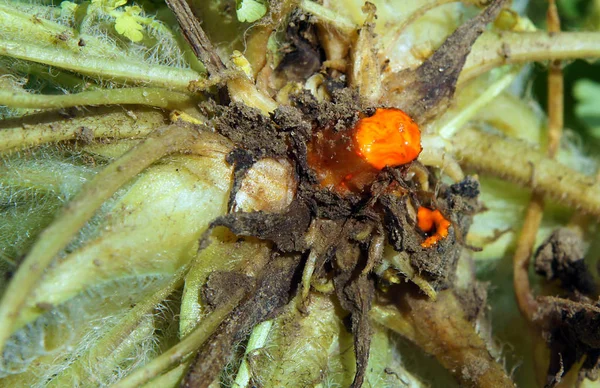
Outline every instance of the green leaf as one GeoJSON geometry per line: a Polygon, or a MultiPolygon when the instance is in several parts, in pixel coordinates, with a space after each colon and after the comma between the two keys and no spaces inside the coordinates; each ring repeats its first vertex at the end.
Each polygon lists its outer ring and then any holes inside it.
{"type": "Polygon", "coordinates": [[[261,0],[237,0],[237,8],[236,12],[238,20],[242,22],[249,22],[249,23],[257,21],[265,15],[267,11],[267,5],[265,1],[261,0]]]}
{"type": "Polygon", "coordinates": [[[118,33],[128,38],[134,42],[140,42],[143,38],[143,26],[139,24],[137,16],[140,14],[141,10],[137,5],[132,7],[125,7],[125,12],[117,16],[115,23],[115,28],[118,33]]]}
{"type": "Polygon", "coordinates": [[[92,4],[94,4],[108,10],[113,10],[117,8],[126,4],[128,0],[92,0],[92,4]]]}
{"type": "Polygon", "coordinates": [[[575,114],[586,126],[590,135],[596,138],[600,138],[600,106],[598,103],[600,100],[600,84],[590,80],[584,79],[576,82],[573,91],[574,95],[578,101],[575,107],[575,114]]]}

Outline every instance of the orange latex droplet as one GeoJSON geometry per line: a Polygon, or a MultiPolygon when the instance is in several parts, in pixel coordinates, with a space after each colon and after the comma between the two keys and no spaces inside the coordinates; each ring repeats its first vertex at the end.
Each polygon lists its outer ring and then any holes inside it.
{"type": "Polygon", "coordinates": [[[358,154],[372,166],[380,170],[387,166],[392,167],[408,163],[416,159],[422,150],[420,142],[420,131],[418,125],[405,113],[399,109],[389,108],[378,108],[373,116],[359,120],[355,128],[354,139],[358,149],[358,154]]]}
{"type": "Polygon", "coordinates": [[[431,231],[434,225],[432,213],[433,211],[425,207],[419,207],[417,215],[418,226],[422,231],[427,232],[431,231]]]}
{"type": "Polygon", "coordinates": [[[432,246],[448,236],[450,225],[451,227],[451,222],[445,218],[439,210],[433,210],[423,207],[419,207],[417,215],[417,223],[419,228],[426,233],[434,231],[433,235],[430,236],[424,240],[421,244],[422,247],[427,248],[432,246]]]}

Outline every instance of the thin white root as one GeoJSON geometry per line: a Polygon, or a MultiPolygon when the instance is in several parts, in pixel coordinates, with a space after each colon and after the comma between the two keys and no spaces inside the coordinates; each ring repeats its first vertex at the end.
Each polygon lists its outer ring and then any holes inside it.
{"type": "Polygon", "coordinates": [[[450,177],[453,181],[458,182],[463,180],[465,175],[460,166],[450,154],[440,149],[434,148],[425,148],[419,156],[419,161],[426,166],[435,167],[441,169],[442,173],[443,173],[450,177]]]}

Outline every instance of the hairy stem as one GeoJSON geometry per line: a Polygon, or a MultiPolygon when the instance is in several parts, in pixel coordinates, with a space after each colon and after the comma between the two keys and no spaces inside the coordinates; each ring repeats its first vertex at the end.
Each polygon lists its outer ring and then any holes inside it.
{"type": "Polygon", "coordinates": [[[65,207],[61,216],[42,233],[21,265],[8,286],[0,304],[0,350],[4,349],[7,340],[17,328],[15,323],[19,320],[22,308],[28,296],[39,282],[45,270],[56,256],[71,240],[76,234],[95,213],[102,203],[112,196],[116,190],[164,155],[180,150],[194,141],[195,135],[189,128],[173,125],[160,129],[106,168],[87,184],[83,188],[79,195],[65,207]]]}
{"type": "Polygon", "coordinates": [[[139,303],[124,317],[92,348],[80,357],[67,369],[50,382],[50,386],[59,387],[65,386],[74,381],[79,381],[81,385],[91,384],[91,381],[86,381],[86,378],[93,377],[86,374],[90,365],[103,365],[113,353],[124,339],[137,328],[139,324],[147,314],[151,314],[153,309],[160,303],[166,299],[173,291],[182,286],[184,277],[195,260],[192,260],[175,274],[168,284],[157,291],[149,297],[139,303]]]}
{"type": "Polygon", "coordinates": [[[77,139],[87,141],[97,138],[139,138],[147,135],[156,128],[165,124],[166,120],[164,113],[154,109],[146,108],[137,108],[132,111],[103,107],[86,109],[87,114],[67,120],[58,112],[44,112],[23,117],[5,120],[0,125],[0,153],[8,152],[52,142],[77,139]]]}
{"type": "Polygon", "coordinates": [[[503,65],[552,60],[565,60],[600,57],[600,32],[558,32],[554,33],[538,31],[539,32],[513,32],[491,33],[484,34],[474,45],[471,53],[468,57],[459,79],[458,84],[466,82],[492,69],[503,65]]]}
{"type": "MultiPolygon", "coordinates": [[[[60,48],[69,50],[72,52],[79,52],[83,50],[88,55],[92,55],[96,56],[111,53],[111,54],[126,57],[127,54],[125,50],[93,35],[83,33],[67,26],[49,20],[38,18],[32,18],[31,11],[24,12],[16,8],[18,2],[7,2],[0,5],[0,24],[2,27],[2,37],[8,40],[17,41],[21,44],[26,42],[35,44],[39,46],[57,46],[58,36],[67,37],[66,41],[60,40],[60,48]],[[83,39],[86,43],[85,49],[79,46],[79,39],[83,39]]],[[[57,6],[55,9],[60,10],[57,6]]],[[[42,8],[38,11],[42,12],[42,8]]]]}
{"type": "Polygon", "coordinates": [[[595,178],[584,175],[567,167],[556,161],[547,157],[541,152],[521,141],[509,139],[469,127],[460,130],[452,139],[455,155],[464,167],[505,179],[530,188],[541,193],[544,197],[548,197],[566,204],[600,219],[600,183],[595,178]]]}
{"type": "Polygon", "coordinates": [[[203,76],[192,70],[158,65],[149,65],[144,63],[121,59],[109,59],[95,56],[83,55],[55,47],[42,47],[22,42],[0,40],[0,55],[54,66],[89,76],[99,78],[104,80],[130,84],[143,84],[147,86],[159,87],[186,92],[190,82],[198,79],[203,76]]]}
{"type": "Polygon", "coordinates": [[[76,106],[97,105],[134,104],[153,106],[171,110],[193,103],[193,99],[191,96],[181,93],[158,88],[132,87],[134,88],[110,89],[104,89],[64,95],[43,95],[13,92],[6,90],[0,90],[0,105],[5,105],[12,108],[29,108],[40,109],[67,108],[76,106]]]}
{"type": "Polygon", "coordinates": [[[116,388],[139,387],[155,377],[164,373],[171,367],[177,364],[192,352],[200,348],[226,318],[237,306],[247,292],[243,287],[235,291],[228,300],[219,306],[209,315],[203,320],[199,324],[192,332],[181,341],[143,367],[138,369],[112,387],[116,388]]]}

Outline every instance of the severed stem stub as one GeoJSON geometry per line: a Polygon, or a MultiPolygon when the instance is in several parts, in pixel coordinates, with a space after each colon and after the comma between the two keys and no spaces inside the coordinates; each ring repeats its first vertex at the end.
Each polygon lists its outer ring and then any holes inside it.
{"type": "MultiPolygon", "coordinates": [[[[166,0],[166,3],[175,15],[185,37],[197,57],[203,64],[210,76],[214,77],[223,72],[226,68],[213,46],[210,40],[202,28],[198,20],[185,0],[166,0]]],[[[230,103],[229,96],[225,88],[218,88],[218,94],[219,99],[222,104],[230,103]]]]}

